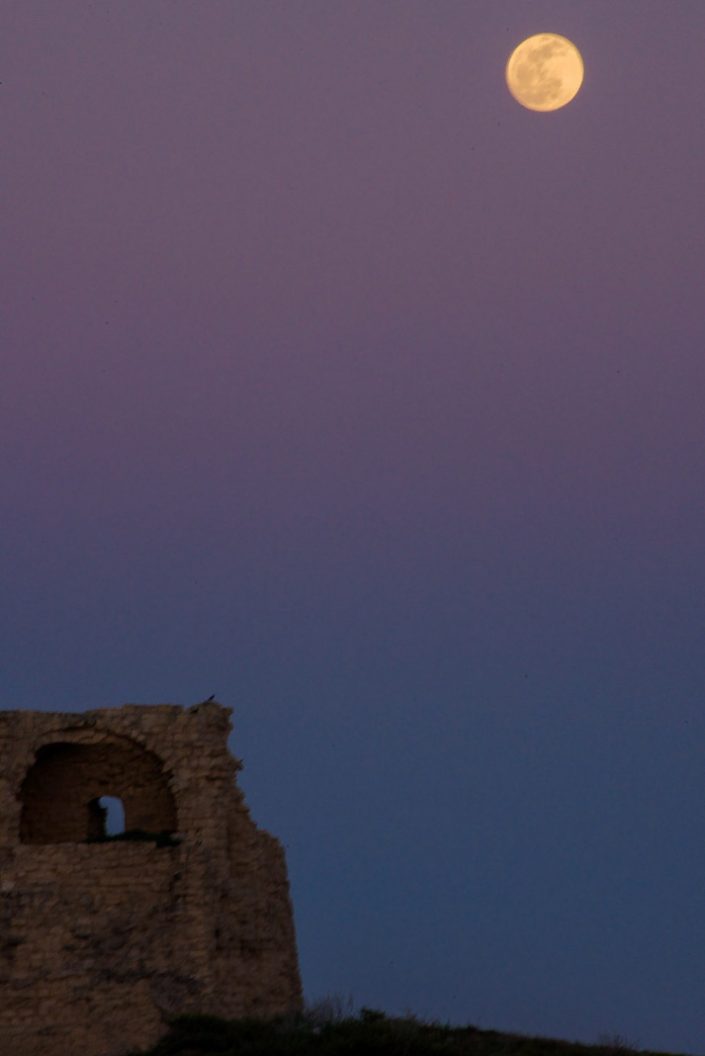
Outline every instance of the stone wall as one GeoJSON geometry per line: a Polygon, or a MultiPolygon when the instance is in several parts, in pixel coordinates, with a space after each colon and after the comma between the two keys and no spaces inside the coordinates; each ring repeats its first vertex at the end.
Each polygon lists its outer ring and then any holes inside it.
{"type": "Polygon", "coordinates": [[[0,1053],[24,1056],[119,1056],[151,1045],[163,1033],[168,1016],[193,1011],[229,1017],[273,1015],[301,1007],[301,994],[293,921],[284,856],[279,842],[254,825],[234,777],[239,765],[227,750],[230,710],[208,702],[192,708],[130,705],[78,714],[0,711],[0,1053]],[[147,841],[100,840],[104,822],[98,800],[104,794],[121,798],[125,809],[125,828],[153,834],[147,841]]]}

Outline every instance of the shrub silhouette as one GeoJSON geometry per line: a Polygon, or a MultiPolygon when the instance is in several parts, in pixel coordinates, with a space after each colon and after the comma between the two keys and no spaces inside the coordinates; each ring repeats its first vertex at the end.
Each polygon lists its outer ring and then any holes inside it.
{"type": "Polygon", "coordinates": [[[170,1032],[149,1052],[133,1056],[615,1056],[614,1040],[592,1046],[543,1038],[509,1034],[469,1026],[458,1028],[425,1022],[413,1016],[394,1017],[373,1009],[362,1009],[359,1016],[340,1017],[342,1006],[339,999],[326,999],[302,1013],[266,1020],[257,1019],[225,1020],[210,1016],[182,1016],[172,1020],[170,1032]]]}
{"type": "Polygon", "coordinates": [[[103,834],[88,838],[86,842],[93,843],[136,842],[153,842],[159,847],[169,847],[178,846],[181,840],[172,833],[165,831],[154,833],[139,829],[134,829],[114,834],[103,834]]]}

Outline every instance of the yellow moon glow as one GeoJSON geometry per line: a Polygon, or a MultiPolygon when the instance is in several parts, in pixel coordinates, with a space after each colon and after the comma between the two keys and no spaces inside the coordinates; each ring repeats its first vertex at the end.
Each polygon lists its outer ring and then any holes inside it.
{"type": "Polygon", "coordinates": [[[509,57],[506,68],[506,81],[510,92],[521,105],[535,111],[551,111],[561,108],[573,99],[579,90],[583,81],[584,71],[583,60],[576,46],[568,39],[557,34],[545,33],[531,36],[519,44],[509,57]]]}

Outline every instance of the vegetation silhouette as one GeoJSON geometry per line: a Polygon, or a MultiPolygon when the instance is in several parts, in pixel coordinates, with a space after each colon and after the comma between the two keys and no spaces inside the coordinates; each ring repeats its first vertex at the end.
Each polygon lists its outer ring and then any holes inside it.
{"type": "Polygon", "coordinates": [[[594,1045],[484,1030],[473,1026],[453,1027],[435,1022],[426,1022],[413,1015],[395,1017],[378,1010],[362,1008],[357,1016],[344,1013],[339,1001],[328,999],[301,1013],[270,1019],[225,1020],[216,1017],[192,1015],[177,1017],[171,1021],[169,1033],[150,1051],[132,1056],[622,1056],[642,1050],[618,1035],[605,1035],[594,1045]]]}
{"type": "Polygon", "coordinates": [[[178,846],[181,841],[179,837],[167,831],[150,832],[140,829],[133,829],[113,834],[102,834],[87,838],[86,843],[142,842],[148,842],[155,843],[157,847],[171,847],[178,846]]]}

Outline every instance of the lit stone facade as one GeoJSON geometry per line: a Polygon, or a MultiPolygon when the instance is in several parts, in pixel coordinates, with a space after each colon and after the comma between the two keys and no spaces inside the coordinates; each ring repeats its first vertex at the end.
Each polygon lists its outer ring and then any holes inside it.
{"type": "Polygon", "coordinates": [[[17,1056],[119,1056],[155,1043],[171,1014],[194,1012],[231,1017],[273,1015],[300,1008],[301,996],[292,912],[283,851],[278,841],[254,825],[234,777],[240,765],[227,751],[230,710],[212,702],[191,707],[130,705],[81,713],[0,712],[0,1053],[17,1056]],[[119,796],[125,809],[125,829],[161,835],[160,839],[90,842],[104,832],[100,796],[119,796]]]}

